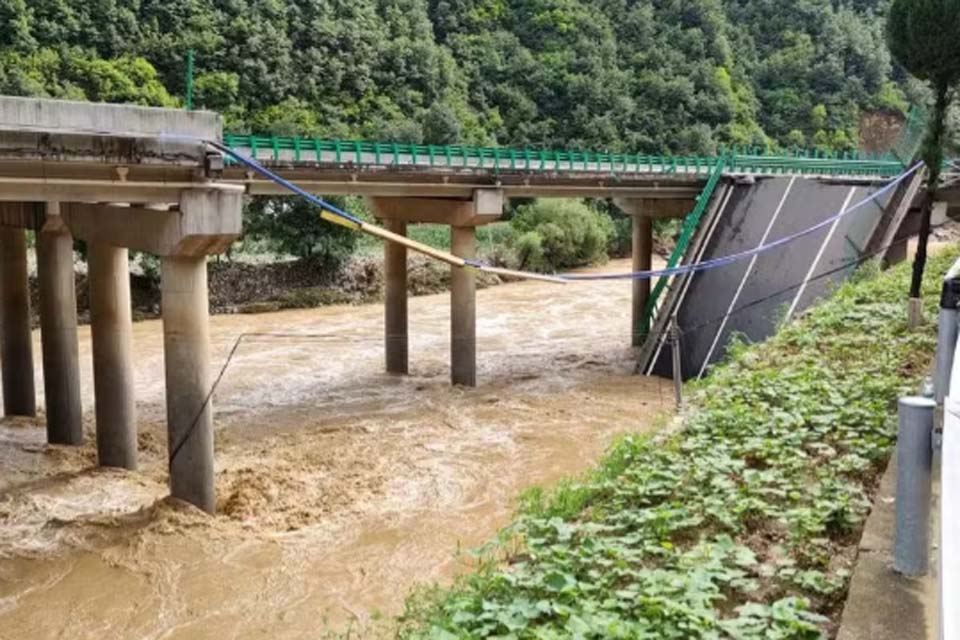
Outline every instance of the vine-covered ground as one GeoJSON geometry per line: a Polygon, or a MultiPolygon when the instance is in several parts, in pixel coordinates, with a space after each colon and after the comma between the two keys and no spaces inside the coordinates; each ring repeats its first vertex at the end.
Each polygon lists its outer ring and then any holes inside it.
{"type": "Polygon", "coordinates": [[[915,332],[907,331],[905,301],[910,269],[906,263],[883,274],[868,266],[827,300],[763,344],[733,347],[728,360],[693,390],[693,407],[676,433],[657,439],[627,435],[588,477],[562,485],[549,494],[534,490],[525,496],[516,520],[483,555],[479,569],[461,578],[451,589],[424,591],[411,596],[398,633],[405,638],[605,638],[655,639],[728,638],[809,639],[834,636],[856,554],[856,548],[877,482],[895,444],[895,397],[914,388],[933,355],[939,282],[957,252],[944,252],[930,260],[924,286],[927,324],[915,332]]]}

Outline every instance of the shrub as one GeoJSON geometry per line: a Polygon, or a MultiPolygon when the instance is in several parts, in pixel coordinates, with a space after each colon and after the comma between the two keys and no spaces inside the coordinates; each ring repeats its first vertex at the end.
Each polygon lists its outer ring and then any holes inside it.
{"type": "Polygon", "coordinates": [[[610,217],[614,232],[611,236],[608,246],[608,254],[613,257],[629,257],[632,253],[632,217],[619,215],[610,217]]]}
{"type": "Polygon", "coordinates": [[[547,271],[551,269],[544,259],[543,241],[541,235],[535,231],[528,231],[519,236],[516,242],[516,250],[518,266],[523,269],[527,269],[537,271],[547,271]]]}
{"type": "MultiPolygon", "coordinates": [[[[300,258],[317,260],[325,268],[336,268],[354,251],[359,234],[353,230],[322,220],[317,207],[300,199],[259,197],[253,199],[244,211],[244,224],[246,236],[254,240],[264,241],[272,250],[281,255],[286,254],[300,258]]],[[[356,209],[356,201],[348,205],[341,201],[335,202],[352,210],[356,209]]]]}
{"type": "Polygon", "coordinates": [[[517,256],[517,246],[518,234],[512,225],[504,220],[483,226],[477,228],[478,256],[483,260],[496,266],[511,268],[516,268],[519,263],[517,256]]]}
{"type": "Polygon", "coordinates": [[[614,233],[613,224],[609,217],[601,214],[580,201],[547,199],[542,199],[520,208],[512,221],[513,227],[520,235],[517,241],[518,253],[521,268],[549,271],[587,265],[607,260],[607,244],[614,233]]]}

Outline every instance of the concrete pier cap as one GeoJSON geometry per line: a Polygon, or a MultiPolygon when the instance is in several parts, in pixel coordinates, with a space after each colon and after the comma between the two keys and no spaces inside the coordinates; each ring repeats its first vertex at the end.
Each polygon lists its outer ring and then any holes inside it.
{"type": "MultiPolygon", "coordinates": [[[[502,189],[476,189],[471,198],[369,197],[368,201],[376,216],[384,221],[387,227],[396,233],[405,234],[408,224],[424,223],[445,224],[450,226],[452,252],[461,258],[474,259],[476,247],[475,227],[496,221],[502,216],[505,198],[502,189]]],[[[453,385],[476,386],[476,287],[474,273],[463,268],[451,267],[451,381],[453,385]]],[[[385,249],[385,324],[386,366],[389,373],[405,374],[408,370],[408,341],[406,251],[404,247],[390,244],[385,249]]]]}
{"type": "Polygon", "coordinates": [[[75,237],[91,243],[103,243],[151,253],[160,256],[202,256],[225,251],[241,232],[243,187],[220,185],[204,188],[199,184],[197,188],[182,191],[178,204],[167,210],[142,206],[128,206],[112,204],[65,203],[61,207],[61,213],[68,227],[75,237]]]}
{"type": "Polygon", "coordinates": [[[501,189],[476,189],[470,199],[456,198],[394,197],[369,197],[368,201],[377,217],[384,220],[397,220],[409,223],[424,223],[445,224],[458,227],[474,227],[494,222],[502,216],[504,204],[504,195],[501,189]]]}

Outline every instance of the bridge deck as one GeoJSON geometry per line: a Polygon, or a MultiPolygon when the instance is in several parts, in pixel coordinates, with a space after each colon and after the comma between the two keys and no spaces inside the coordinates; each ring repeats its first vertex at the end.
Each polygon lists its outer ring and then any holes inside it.
{"type": "Polygon", "coordinates": [[[216,113],[143,107],[1,96],[0,101],[0,201],[26,202],[63,201],[108,202],[176,202],[182,190],[194,188],[233,190],[234,186],[218,185],[210,181],[204,170],[208,152],[201,140],[220,138],[222,130],[220,118],[216,113]]]}
{"type": "MultiPolygon", "coordinates": [[[[223,142],[230,148],[251,157],[304,188],[321,193],[405,196],[466,197],[476,188],[502,188],[506,197],[628,197],[690,199],[699,194],[721,156],[612,154],[581,151],[558,151],[478,147],[419,145],[391,143],[226,135],[223,142]]],[[[726,155],[728,174],[799,174],[810,177],[855,179],[867,182],[882,181],[903,171],[902,162],[888,158],[833,157],[761,155],[757,151],[726,155]]],[[[224,176],[229,180],[245,182],[253,194],[281,194],[280,188],[249,174],[240,167],[228,165],[224,176]]]]}

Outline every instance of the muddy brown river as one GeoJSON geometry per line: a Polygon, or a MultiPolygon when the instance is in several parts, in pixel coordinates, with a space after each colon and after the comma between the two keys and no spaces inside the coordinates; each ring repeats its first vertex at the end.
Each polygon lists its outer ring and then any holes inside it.
{"type": "MultiPolygon", "coordinates": [[[[489,541],[509,520],[519,493],[531,485],[548,485],[589,468],[618,434],[651,430],[668,420],[673,395],[669,382],[630,376],[629,281],[558,286],[524,281],[478,292],[478,389],[451,388],[448,383],[449,304],[447,294],[410,300],[410,377],[396,378],[383,374],[382,305],[212,317],[213,365],[217,371],[240,334],[278,333],[245,337],[215,396],[218,515],[212,518],[164,499],[166,492],[162,335],[159,321],[134,325],[141,468],[136,472],[95,469],[89,330],[81,328],[81,371],[87,422],[83,448],[46,446],[42,421],[7,419],[0,426],[0,638],[197,638],[206,639],[323,637],[323,633],[351,631],[352,638],[379,635],[416,585],[447,582],[470,563],[457,553],[489,541]]],[[[603,270],[629,270],[629,263],[615,260],[603,270]]]]}

